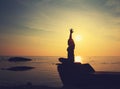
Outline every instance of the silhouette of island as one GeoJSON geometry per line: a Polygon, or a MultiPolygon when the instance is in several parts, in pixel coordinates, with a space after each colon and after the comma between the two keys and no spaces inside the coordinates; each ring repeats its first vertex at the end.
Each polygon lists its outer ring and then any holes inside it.
{"type": "Polygon", "coordinates": [[[72,38],[73,29],[71,27],[70,32],[70,33],[68,41],[68,49],[67,47],[68,56],[67,54],[68,58],[59,58],[59,61],[63,63],[74,63],[74,54],[75,44],[73,39],[72,38]]]}
{"type": "Polygon", "coordinates": [[[22,62],[31,61],[32,59],[21,57],[12,57],[8,59],[8,61],[13,62],[22,62]]]}
{"type": "Polygon", "coordinates": [[[7,68],[3,68],[0,70],[4,70],[17,71],[25,71],[29,70],[34,69],[34,67],[26,66],[16,66],[14,67],[7,68]]]}
{"type": "Polygon", "coordinates": [[[109,88],[113,87],[120,88],[120,72],[108,72],[102,71],[104,72],[96,71],[94,70],[90,64],[84,64],[78,63],[74,63],[74,49],[75,45],[73,40],[72,37],[73,30],[71,28],[70,32],[70,36],[68,42],[68,50],[67,48],[68,54],[68,58],[59,58],[60,63],[57,64],[57,68],[59,73],[59,75],[64,86],[73,86],[77,87],[90,86],[96,86],[111,87],[109,88]]]}

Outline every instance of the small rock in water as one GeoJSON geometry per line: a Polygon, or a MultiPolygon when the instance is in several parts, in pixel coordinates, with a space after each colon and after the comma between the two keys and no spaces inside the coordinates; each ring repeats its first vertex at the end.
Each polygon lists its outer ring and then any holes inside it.
{"type": "Polygon", "coordinates": [[[13,62],[20,62],[31,61],[32,59],[21,57],[12,57],[8,59],[8,61],[13,62]]]}
{"type": "Polygon", "coordinates": [[[13,67],[7,68],[4,70],[16,71],[25,71],[33,69],[35,67],[25,66],[17,66],[13,67]]]}

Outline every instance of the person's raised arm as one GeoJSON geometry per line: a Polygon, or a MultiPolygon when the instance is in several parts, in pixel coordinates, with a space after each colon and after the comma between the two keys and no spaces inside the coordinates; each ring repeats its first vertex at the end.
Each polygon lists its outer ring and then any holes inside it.
{"type": "Polygon", "coordinates": [[[70,34],[69,39],[73,39],[72,38],[73,29],[71,28],[70,30],[70,34]]]}

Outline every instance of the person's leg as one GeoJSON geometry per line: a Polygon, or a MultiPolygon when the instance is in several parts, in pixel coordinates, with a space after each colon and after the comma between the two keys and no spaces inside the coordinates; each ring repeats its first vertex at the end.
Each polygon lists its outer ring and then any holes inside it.
{"type": "Polygon", "coordinates": [[[63,63],[69,62],[68,61],[68,59],[66,58],[59,58],[59,61],[63,63]]]}

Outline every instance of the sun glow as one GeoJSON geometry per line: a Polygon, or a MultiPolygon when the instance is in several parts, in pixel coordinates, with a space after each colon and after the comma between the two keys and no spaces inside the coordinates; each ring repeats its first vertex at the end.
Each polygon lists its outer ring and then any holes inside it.
{"type": "Polygon", "coordinates": [[[79,56],[75,56],[75,62],[79,62],[82,63],[82,58],[79,56]]]}
{"type": "Polygon", "coordinates": [[[81,35],[76,35],[75,38],[76,41],[78,41],[82,40],[81,35]]]}

